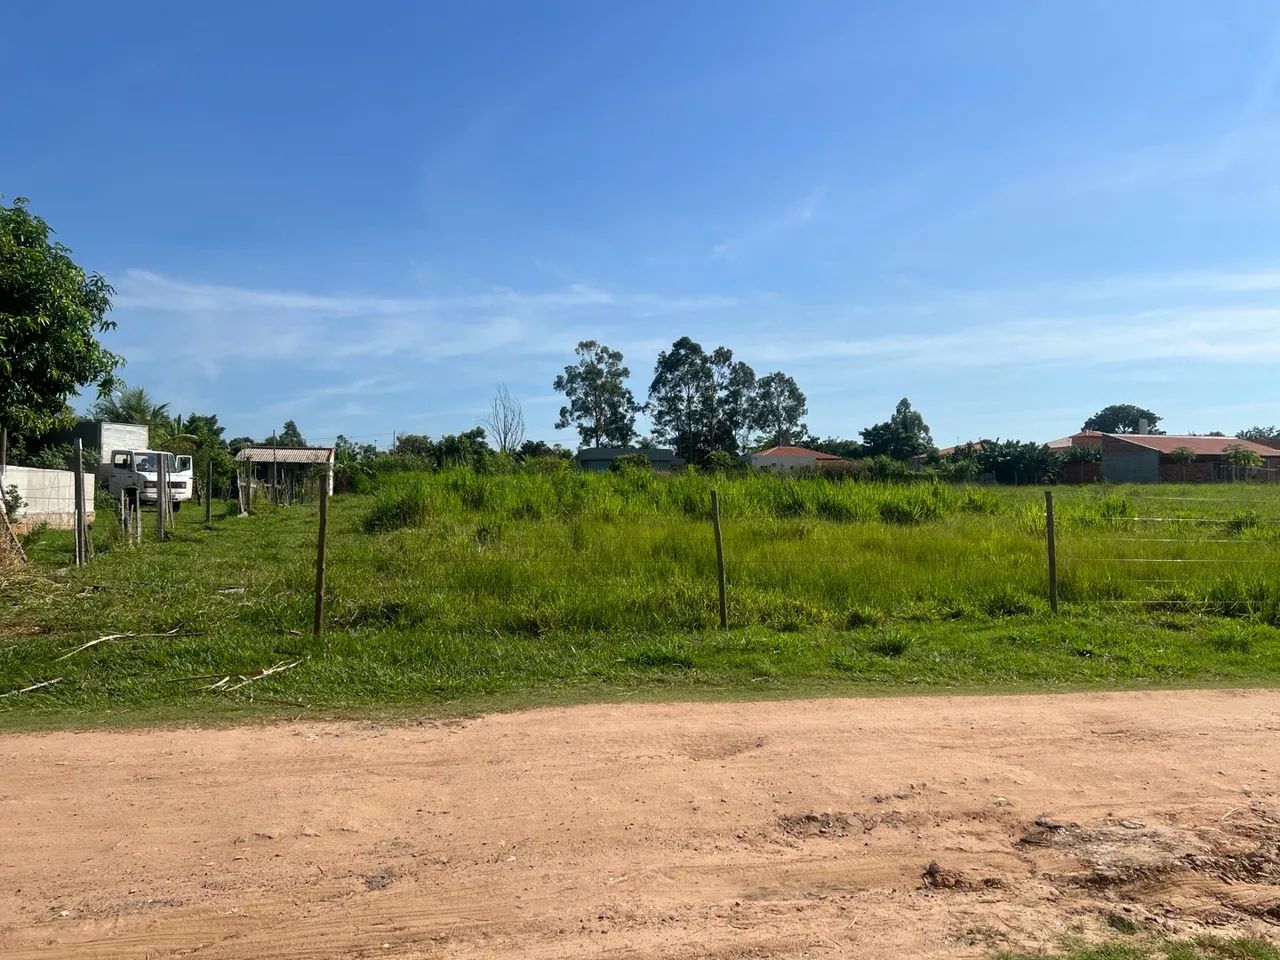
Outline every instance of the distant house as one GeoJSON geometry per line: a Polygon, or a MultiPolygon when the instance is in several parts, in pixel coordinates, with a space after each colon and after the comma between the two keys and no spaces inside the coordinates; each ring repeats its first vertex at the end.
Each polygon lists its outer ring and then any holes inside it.
{"type": "Polygon", "coordinates": [[[309,447],[258,445],[247,445],[236,453],[238,487],[246,491],[250,490],[250,481],[265,488],[268,496],[274,503],[287,504],[313,495],[320,476],[327,475],[328,493],[333,494],[333,475],[334,449],[330,447],[309,447]]]}
{"type": "Polygon", "coordinates": [[[753,467],[780,473],[792,472],[798,470],[817,470],[828,469],[836,465],[848,462],[844,458],[803,447],[793,446],[776,446],[751,454],[750,462],[753,467]]]}
{"type": "Polygon", "coordinates": [[[1202,482],[1235,479],[1239,471],[1227,462],[1227,447],[1238,446],[1258,454],[1266,468],[1280,475],[1280,450],[1263,444],[1234,438],[1190,435],[1110,434],[1093,431],[1082,431],[1069,437],[1050,442],[1049,446],[1059,452],[1074,446],[1087,446],[1101,450],[1101,477],[1110,483],[1202,482]],[[1186,464],[1173,456],[1173,450],[1186,447],[1194,453],[1194,459],[1186,464]]]}
{"type": "Polygon", "coordinates": [[[685,461],[669,449],[634,447],[593,447],[595,448],[581,448],[574,459],[582,469],[590,471],[604,471],[609,469],[620,457],[640,455],[645,457],[654,471],[667,472],[685,465],[685,461]]]}

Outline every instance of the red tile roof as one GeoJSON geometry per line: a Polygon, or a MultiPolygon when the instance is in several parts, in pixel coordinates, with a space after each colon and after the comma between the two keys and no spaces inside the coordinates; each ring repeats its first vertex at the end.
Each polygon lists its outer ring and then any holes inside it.
{"type": "Polygon", "coordinates": [[[754,456],[790,457],[837,461],[844,458],[807,448],[795,446],[787,446],[783,445],[756,452],[754,456]]]}
{"type": "Polygon", "coordinates": [[[1187,447],[1193,450],[1197,456],[1216,456],[1223,455],[1227,446],[1236,445],[1255,452],[1264,457],[1273,458],[1280,457],[1280,450],[1258,443],[1230,437],[1124,434],[1108,434],[1111,438],[1121,440],[1166,454],[1179,447],[1187,447]]]}

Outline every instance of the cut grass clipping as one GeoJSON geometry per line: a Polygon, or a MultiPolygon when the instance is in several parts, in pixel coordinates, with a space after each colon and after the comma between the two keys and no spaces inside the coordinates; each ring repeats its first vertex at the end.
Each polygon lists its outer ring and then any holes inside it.
{"type": "Polygon", "coordinates": [[[172,539],[132,548],[116,538],[105,510],[95,523],[95,559],[83,569],[69,568],[70,533],[45,529],[25,543],[33,563],[0,584],[0,720],[11,723],[91,722],[95,716],[191,717],[427,705],[444,712],[500,705],[627,696],[763,696],[924,689],[1058,689],[1065,686],[1274,683],[1280,663],[1280,488],[1236,486],[1064,489],[1056,492],[1061,615],[1048,613],[1042,491],[1021,489],[836,482],[819,479],[560,472],[489,475],[448,471],[390,476],[371,495],[340,495],[331,504],[326,639],[311,638],[316,507],[267,508],[245,519],[216,512],[212,530],[204,531],[200,509],[181,510],[172,539]],[[718,630],[715,548],[709,518],[711,487],[720,489],[731,630],[718,630]],[[227,691],[274,665],[298,664],[227,691]]]}

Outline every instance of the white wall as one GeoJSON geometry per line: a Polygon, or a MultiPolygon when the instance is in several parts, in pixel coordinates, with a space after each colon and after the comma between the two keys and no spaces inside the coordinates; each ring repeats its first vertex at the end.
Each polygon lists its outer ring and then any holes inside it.
{"type": "Polygon", "coordinates": [[[817,458],[812,456],[782,456],[778,455],[766,456],[756,454],[752,455],[752,465],[757,468],[772,470],[778,472],[786,472],[798,469],[815,469],[818,462],[817,458]]]}
{"type": "MultiPolygon", "coordinates": [[[[74,471],[7,466],[0,475],[0,489],[7,490],[11,485],[16,487],[27,504],[18,511],[15,527],[20,530],[42,523],[61,528],[72,528],[75,522],[74,471]]],[[[94,477],[92,473],[84,473],[84,506],[89,523],[94,519],[94,477]]]]}

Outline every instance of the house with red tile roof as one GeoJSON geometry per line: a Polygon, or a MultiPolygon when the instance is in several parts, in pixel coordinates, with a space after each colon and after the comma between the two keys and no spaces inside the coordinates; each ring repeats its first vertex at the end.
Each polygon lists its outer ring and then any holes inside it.
{"type": "Polygon", "coordinates": [[[1049,447],[1060,452],[1077,445],[1101,449],[1101,476],[1105,481],[1143,483],[1170,482],[1207,482],[1242,478],[1241,470],[1229,462],[1230,447],[1239,447],[1257,454],[1261,459],[1264,467],[1280,479],[1280,450],[1264,444],[1230,437],[1153,434],[1108,434],[1095,431],[1082,432],[1050,442],[1049,447]],[[1188,461],[1173,453],[1181,448],[1189,449],[1193,457],[1188,461]]]}
{"type": "Polygon", "coordinates": [[[785,445],[773,447],[751,454],[750,462],[753,467],[781,473],[811,470],[815,471],[848,462],[844,458],[803,447],[785,445]]]}

